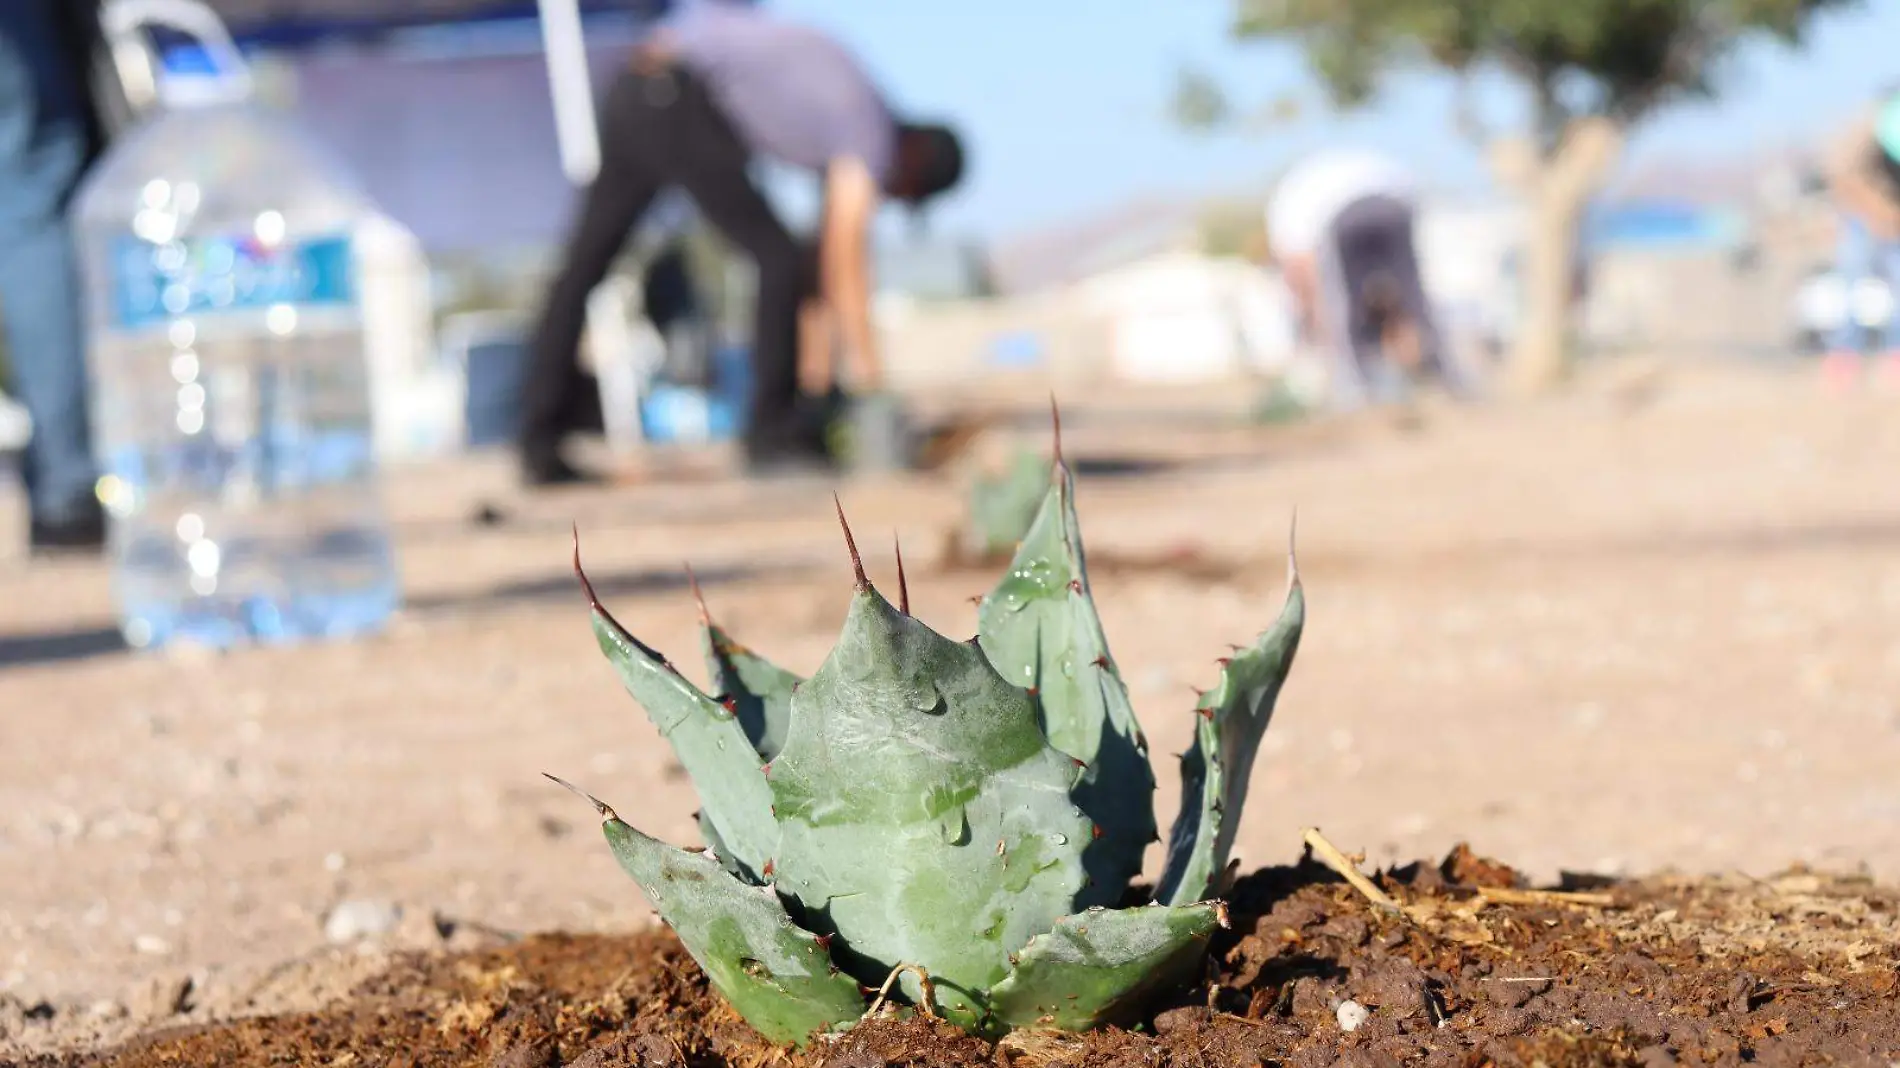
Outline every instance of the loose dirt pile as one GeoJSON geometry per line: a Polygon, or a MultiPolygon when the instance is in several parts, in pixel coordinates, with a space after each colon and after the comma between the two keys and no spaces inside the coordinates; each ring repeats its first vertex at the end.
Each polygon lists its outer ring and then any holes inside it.
{"type": "Polygon", "coordinates": [[[1419,864],[1381,875],[1381,884],[1407,907],[1404,915],[1383,913],[1317,863],[1261,870],[1241,880],[1233,894],[1232,925],[1214,942],[1208,977],[1128,1027],[1081,1035],[1018,1033],[995,1046],[920,1019],[879,1019],[801,1053],[766,1046],[711,993],[701,972],[670,934],[535,936],[493,951],[408,958],[326,1010],[154,1033],[113,1051],[32,1062],[50,1068],[186,1065],[621,1066],[922,1065],[928,1068],[1207,1065],[1521,1065],[1820,1064],[1888,1066],[1900,1060],[1900,892],[1862,879],[1794,871],[1768,881],[1660,878],[1527,891],[1515,871],[1459,848],[1440,865],[1419,864]]]}

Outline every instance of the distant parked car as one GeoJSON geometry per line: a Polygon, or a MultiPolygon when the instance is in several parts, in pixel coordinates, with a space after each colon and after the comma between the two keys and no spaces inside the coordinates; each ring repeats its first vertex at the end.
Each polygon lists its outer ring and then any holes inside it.
{"type": "Polygon", "coordinates": [[[1795,296],[1795,325],[1793,343],[1796,352],[1803,355],[1817,355],[1826,351],[1836,330],[1849,316],[1865,337],[1883,337],[1896,312],[1895,296],[1889,283],[1876,277],[1866,277],[1850,287],[1832,265],[1822,264],[1807,273],[1795,296]]]}

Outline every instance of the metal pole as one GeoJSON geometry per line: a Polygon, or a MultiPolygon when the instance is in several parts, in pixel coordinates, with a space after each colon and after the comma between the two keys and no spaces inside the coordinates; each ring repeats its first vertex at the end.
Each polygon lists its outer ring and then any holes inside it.
{"type": "MultiPolygon", "coordinates": [[[[598,173],[601,154],[579,0],[538,0],[558,146],[564,173],[579,188],[591,183],[598,173]]],[[[626,305],[624,287],[610,284],[599,288],[588,301],[587,324],[601,393],[607,443],[618,452],[637,448],[642,438],[637,408],[639,367],[634,332],[622,312],[626,305]]]]}
{"type": "Polygon", "coordinates": [[[575,185],[584,186],[593,180],[599,168],[600,150],[585,45],[578,0],[538,0],[559,150],[564,172],[575,185]]]}

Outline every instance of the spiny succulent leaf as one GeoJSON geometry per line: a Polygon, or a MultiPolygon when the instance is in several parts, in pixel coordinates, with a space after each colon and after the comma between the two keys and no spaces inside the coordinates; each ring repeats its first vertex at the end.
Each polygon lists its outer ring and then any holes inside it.
{"type": "Polygon", "coordinates": [[[760,880],[745,870],[736,860],[732,859],[730,849],[719,836],[717,830],[712,824],[703,808],[694,815],[704,843],[708,851],[719,860],[722,866],[736,877],[746,881],[756,883],[760,880]]]}
{"type": "Polygon", "coordinates": [[[1124,684],[1109,655],[1105,635],[1089,589],[1072,476],[1065,463],[1056,462],[1042,504],[1005,577],[985,599],[979,611],[980,644],[1000,675],[1035,692],[1043,728],[1051,744],[1085,765],[1073,793],[1077,803],[1102,831],[1083,855],[1089,881],[1077,904],[1084,906],[1116,904],[1142,866],[1143,852],[1157,834],[1153,806],[1154,778],[1145,741],[1124,684]]]}
{"type": "Polygon", "coordinates": [[[1123,1022],[1141,1007],[1148,997],[1191,976],[1204,958],[1209,936],[1223,921],[1223,906],[1213,902],[1175,908],[1155,905],[1123,910],[1097,909],[1066,917],[1051,931],[1030,941],[1020,954],[1015,969],[993,989],[991,1003],[995,1023],[1014,1028],[1088,1029],[1104,1023],[1123,1022]]]}
{"type": "Polygon", "coordinates": [[[702,643],[709,674],[715,687],[734,701],[741,726],[761,759],[768,762],[775,758],[782,745],[790,715],[791,692],[803,681],[798,675],[781,668],[736,642],[719,626],[709,621],[702,628],[702,643]]]}
{"type": "Polygon", "coordinates": [[[680,850],[649,837],[619,819],[609,817],[603,824],[603,832],[618,863],[637,883],[725,999],[769,1041],[804,1045],[812,1035],[857,1020],[866,1006],[856,981],[834,967],[828,949],[813,934],[794,925],[774,891],[740,882],[708,856],[680,850]]]}
{"type": "MultiPolygon", "coordinates": [[[[794,898],[808,927],[837,935],[837,960],[868,984],[879,983],[898,964],[920,965],[933,977],[938,1011],[967,1027],[981,1020],[983,993],[1008,972],[1010,953],[1069,913],[1083,881],[1082,854],[1091,825],[1070,799],[1074,763],[1043,739],[1029,695],[1000,677],[977,648],[945,637],[897,610],[873,589],[861,585],[831,656],[794,696],[791,730],[769,778],[782,836],[774,867],[780,891],[794,898]]],[[[914,976],[906,972],[904,991],[914,1001],[921,994],[914,976]]]]}
{"type": "Polygon", "coordinates": [[[759,758],[734,713],[699,690],[653,650],[634,638],[602,608],[593,612],[593,626],[600,648],[608,658],[627,691],[639,702],[670,745],[691,779],[702,802],[702,810],[729,856],[752,882],[760,881],[759,874],[776,847],[777,831],[771,813],[771,799],[759,758]]]}
{"type": "Polygon", "coordinates": [[[1224,667],[1217,686],[1202,696],[1193,745],[1181,758],[1183,790],[1181,808],[1171,832],[1165,866],[1155,899],[1169,905],[1186,905],[1218,893],[1237,832],[1257,752],[1298,647],[1305,616],[1304,592],[1294,571],[1279,619],[1248,648],[1237,653],[1224,667]]]}
{"type": "Polygon", "coordinates": [[[969,516],[977,548],[985,554],[1009,552],[1025,535],[1039,510],[1048,484],[1048,463],[1035,451],[1024,447],[1015,453],[1006,469],[995,477],[979,475],[972,482],[969,492],[969,516]]]}

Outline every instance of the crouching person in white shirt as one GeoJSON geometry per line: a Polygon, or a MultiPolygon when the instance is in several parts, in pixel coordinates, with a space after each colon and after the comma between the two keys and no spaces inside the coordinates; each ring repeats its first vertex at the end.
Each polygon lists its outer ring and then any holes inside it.
{"type": "Polygon", "coordinates": [[[1329,368],[1329,389],[1335,406],[1348,409],[1404,397],[1409,381],[1432,375],[1454,394],[1465,395],[1469,385],[1445,350],[1424,286],[1413,235],[1416,189],[1409,169],[1385,156],[1368,151],[1341,149],[1320,151],[1297,163],[1278,183],[1266,212],[1269,255],[1293,296],[1301,342],[1321,348],[1329,368]]]}

